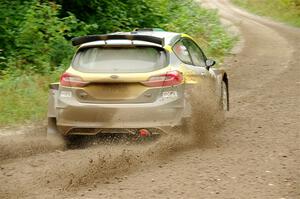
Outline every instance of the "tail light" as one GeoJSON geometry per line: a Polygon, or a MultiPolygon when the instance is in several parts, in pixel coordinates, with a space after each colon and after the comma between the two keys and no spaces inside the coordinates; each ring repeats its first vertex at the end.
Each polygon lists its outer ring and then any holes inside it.
{"type": "Polygon", "coordinates": [[[73,87],[82,87],[86,86],[89,82],[87,82],[83,81],[81,77],[73,75],[69,73],[64,73],[60,78],[60,85],[64,86],[73,87]]]}
{"type": "Polygon", "coordinates": [[[154,87],[160,87],[171,86],[178,85],[182,83],[183,79],[182,73],[178,71],[170,71],[172,72],[168,72],[165,74],[164,74],[158,76],[154,76],[150,77],[147,81],[141,83],[144,84],[145,86],[154,87]]]}

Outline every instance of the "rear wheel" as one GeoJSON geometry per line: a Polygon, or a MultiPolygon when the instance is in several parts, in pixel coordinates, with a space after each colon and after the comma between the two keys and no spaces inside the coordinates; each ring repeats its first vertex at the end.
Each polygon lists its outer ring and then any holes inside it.
{"type": "Polygon", "coordinates": [[[226,83],[224,82],[226,81],[222,81],[221,88],[220,106],[220,109],[223,111],[228,111],[229,109],[229,101],[228,88],[226,83]]]}

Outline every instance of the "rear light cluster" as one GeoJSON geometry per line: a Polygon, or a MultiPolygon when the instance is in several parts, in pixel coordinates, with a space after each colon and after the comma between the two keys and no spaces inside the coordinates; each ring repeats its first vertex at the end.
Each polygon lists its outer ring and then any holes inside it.
{"type": "Polygon", "coordinates": [[[83,81],[81,77],[73,75],[69,73],[65,73],[61,76],[60,80],[60,84],[61,86],[74,87],[83,87],[85,86],[90,83],[88,82],[83,81]]]}
{"type": "Polygon", "coordinates": [[[178,85],[182,83],[183,79],[182,73],[178,71],[173,71],[169,72],[165,73],[167,74],[163,74],[158,76],[154,76],[150,77],[147,81],[142,82],[145,86],[154,87],[160,87],[173,86],[178,85]]]}
{"type": "MultiPolygon", "coordinates": [[[[172,71],[162,75],[154,76],[150,77],[147,81],[141,82],[144,85],[150,87],[162,87],[173,86],[178,85],[182,83],[183,79],[182,73],[178,71],[172,71]]],[[[65,73],[61,76],[60,80],[60,84],[61,86],[74,87],[83,87],[89,84],[91,82],[87,82],[85,81],[80,77],[69,73],[65,73]]]]}

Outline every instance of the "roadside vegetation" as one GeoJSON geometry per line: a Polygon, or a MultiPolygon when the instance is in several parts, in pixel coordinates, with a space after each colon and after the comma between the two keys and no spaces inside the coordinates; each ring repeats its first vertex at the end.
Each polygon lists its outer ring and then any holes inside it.
{"type": "Polygon", "coordinates": [[[204,9],[192,0],[93,0],[87,4],[85,0],[54,0],[50,1],[38,0],[2,0],[0,6],[0,106],[0,126],[17,124],[22,122],[43,120],[46,116],[47,106],[48,84],[52,81],[58,81],[60,73],[67,68],[75,50],[70,41],[72,37],[89,34],[101,34],[118,31],[129,31],[138,27],[156,27],[170,31],[187,33],[197,38],[209,55],[220,58],[231,48],[234,39],[225,32],[219,21],[216,11],[204,9]]]}
{"type": "Polygon", "coordinates": [[[279,21],[295,26],[300,27],[300,0],[232,0],[232,2],[239,6],[249,10],[250,11],[256,14],[263,16],[268,16],[273,18],[279,21]]]}

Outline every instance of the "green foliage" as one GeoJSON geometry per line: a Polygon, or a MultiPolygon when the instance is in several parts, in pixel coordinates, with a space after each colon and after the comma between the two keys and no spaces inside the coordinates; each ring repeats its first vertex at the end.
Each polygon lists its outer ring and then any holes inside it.
{"type": "Polygon", "coordinates": [[[225,54],[231,46],[233,40],[225,32],[219,21],[216,11],[208,10],[199,6],[199,4],[192,0],[111,0],[107,1],[91,0],[88,4],[83,0],[58,0],[56,1],[62,5],[62,16],[66,16],[70,12],[74,13],[81,21],[90,24],[94,23],[98,25],[95,29],[91,29],[90,34],[95,34],[112,32],[117,31],[130,31],[135,28],[140,27],[156,27],[175,32],[184,32],[200,39],[200,43],[204,44],[210,54],[216,56],[221,56],[225,54]],[[92,15],[89,13],[95,13],[92,15]]]}
{"type": "Polygon", "coordinates": [[[273,17],[275,19],[289,24],[295,26],[300,27],[300,0],[232,0],[232,2],[242,7],[250,10],[250,11],[260,15],[273,17]]]}
{"type": "MultiPolygon", "coordinates": [[[[163,12],[161,14],[162,16],[166,16],[166,23],[161,25],[163,28],[170,31],[179,32],[183,32],[191,35],[196,38],[209,55],[215,58],[219,57],[224,56],[227,51],[232,47],[233,43],[233,38],[228,35],[224,30],[220,22],[216,11],[212,10],[208,10],[199,6],[199,3],[189,0],[184,1],[180,0],[164,0],[162,7],[163,12]]],[[[163,3],[161,0],[157,0],[156,5],[163,3]]]]}
{"type": "Polygon", "coordinates": [[[60,6],[53,3],[41,3],[38,1],[33,1],[32,4],[24,15],[24,22],[19,25],[18,31],[14,41],[16,50],[12,54],[8,61],[9,70],[19,70],[31,73],[38,73],[45,74],[56,69],[56,67],[68,63],[74,51],[69,41],[66,40],[66,37],[71,37],[75,35],[73,30],[81,30],[81,33],[85,33],[89,26],[85,25],[83,22],[79,22],[74,15],[69,15],[68,17],[60,18],[57,17],[60,6]]]}
{"type": "MultiPolygon", "coordinates": [[[[97,23],[98,27],[91,31],[90,34],[108,33],[118,31],[129,31],[137,27],[153,27],[158,26],[161,22],[164,16],[158,16],[154,11],[153,6],[149,4],[150,0],[92,0],[88,3],[84,0],[57,0],[56,2],[62,5],[62,11],[61,16],[66,16],[70,12],[76,15],[78,19],[89,24],[97,23]]],[[[154,6],[160,6],[158,3],[154,6]]]]}
{"type": "Polygon", "coordinates": [[[24,12],[28,9],[29,5],[25,2],[22,6],[22,0],[17,0],[13,1],[7,0],[2,0],[0,4],[0,58],[0,72],[8,67],[7,66],[7,57],[12,56],[12,55],[16,48],[15,42],[15,36],[19,26],[23,21],[24,19],[24,12]],[[18,12],[18,14],[16,14],[16,9],[18,12]]]}

